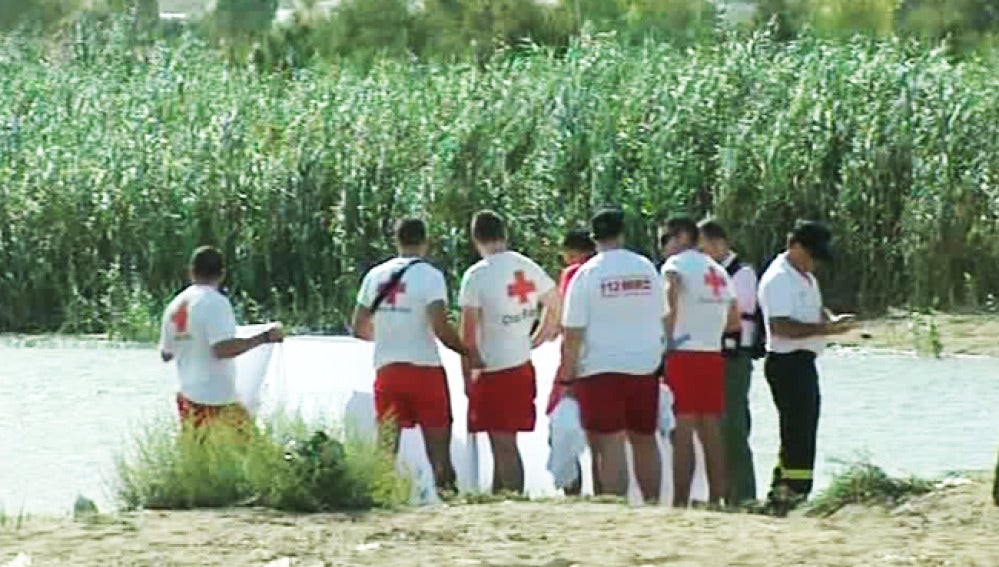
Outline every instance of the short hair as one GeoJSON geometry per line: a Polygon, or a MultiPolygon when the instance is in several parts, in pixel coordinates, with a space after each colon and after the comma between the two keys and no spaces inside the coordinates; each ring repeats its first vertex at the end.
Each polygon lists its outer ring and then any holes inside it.
{"type": "Polygon", "coordinates": [[[190,270],[193,275],[200,278],[209,278],[214,279],[223,277],[225,267],[224,256],[217,248],[210,246],[201,246],[196,249],[192,255],[190,263],[190,270]]]}
{"type": "Polygon", "coordinates": [[[484,210],[475,214],[471,224],[472,236],[475,241],[486,243],[506,240],[506,230],[504,222],[500,216],[495,212],[491,210],[484,210]]]}
{"type": "Polygon", "coordinates": [[[596,246],[589,233],[583,229],[573,229],[566,234],[562,241],[562,245],[563,249],[584,253],[592,253],[596,251],[596,246]]]}
{"type": "Polygon", "coordinates": [[[427,243],[427,228],[425,223],[422,219],[416,218],[406,218],[398,221],[395,228],[395,238],[399,245],[406,246],[417,246],[427,243]]]}
{"type": "Polygon", "coordinates": [[[701,236],[710,240],[721,240],[728,241],[727,233],[720,223],[714,220],[705,220],[698,224],[698,228],[701,236]]]}
{"type": "Polygon", "coordinates": [[[831,232],[826,225],[818,221],[798,220],[788,237],[788,246],[797,244],[803,247],[815,259],[823,261],[832,261],[834,257],[831,245],[833,237],[831,232]]]}
{"type": "Polygon", "coordinates": [[[609,240],[619,238],[624,232],[624,216],[622,211],[618,209],[605,208],[595,214],[591,221],[591,234],[593,239],[597,241],[609,240]]]}
{"type": "Polygon", "coordinates": [[[696,243],[699,238],[700,231],[696,223],[690,217],[684,216],[668,218],[664,225],[665,231],[664,239],[674,235],[685,233],[689,236],[691,242],[696,243]]]}

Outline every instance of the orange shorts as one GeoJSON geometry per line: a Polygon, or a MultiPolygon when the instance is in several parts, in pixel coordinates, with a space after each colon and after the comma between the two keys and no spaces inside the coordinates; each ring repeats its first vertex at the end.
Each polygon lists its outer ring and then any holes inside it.
{"type": "Polygon", "coordinates": [[[376,412],[379,423],[392,419],[400,428],[410,428],[419,425],[425,428],[449,428],[452,422],[449,390],[444,368],[435,366],[420,366],[407,363],[392,363],[378,369],[374,386],[376,412]]]}
{"type": "Polygon", "coordinates": [[[678,416],[689,415],[705,415],[720,416],[725,410],[725,360],[720,352],[675,351],[668,354],[665,381],[674,395],[674,414],[678,416]]]}
{"type": "Polygon", "coordinates": [[[245,408],[238,404],[216,405],[207,405],[194,402],[185,397],[181,392],[176,395],[176,402],[179,416],[182,425],[190,425],[196,428],[200,428],[211,425],[227,425],[238,428],[244,427],[253,421],[245,408]]]}
{"type": "Polygon", "coordinates": [[[659,392],[659,382],[653,374],[646,376],[615,373],[605,373],[581,378],[573,382],[571,388],[579,404],[582,424],[586,431],[601,434],[611,434],[625,431],[647,435],[654,434],[658,428],[659,392]]]}
{"type": "Polygon", "coordinates": [[[468,432],[510,433],[534,431],[536,421],[535,399],[536,395],[536,379],[534,366],[530,361],[517,367],[491,372],[483,372],[469,388],[468,395],[469,406],[468,417],[468,432]]]}

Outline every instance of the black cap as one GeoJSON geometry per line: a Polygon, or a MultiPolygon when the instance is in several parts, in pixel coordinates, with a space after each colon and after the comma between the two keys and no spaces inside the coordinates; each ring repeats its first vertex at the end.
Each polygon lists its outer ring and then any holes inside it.
{"type": "Polygon", "coordinates": [[[591,221],[591,231],[593,239],[597,241],[608,240],[618,238],[623,234],[624,228],[624,217],[623,212],[617,209],[612,209],[608,208],[598,211],[591,221]]]}
{"type": "Polygon", "coordinates": [[[823,224],[815,221],[798,221],[790,235],[790,243],[796,243],[803,247],[814,259],[828,262],[833,260],[833,253],[831,248],[832,234],[828,228],[823,224]]]}

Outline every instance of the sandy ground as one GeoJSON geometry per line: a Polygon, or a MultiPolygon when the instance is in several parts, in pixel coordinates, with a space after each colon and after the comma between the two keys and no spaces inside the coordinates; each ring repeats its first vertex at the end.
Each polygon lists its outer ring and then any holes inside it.
{"type": "Polygon", "coordinates": [[[53,565],[206,566],[454,566],[710,566],[999,566],[999,511],[991,503],[986,482],[976,482],[927,495],[890,511],[880,508],[851,507],[823,520],[796,515],[786,519],[653,508],[630,508],[617,504],[566,501],[512,502],[361,515],[290,515],[254,510],[136,513],[87,521],[28,519],[21,527],[0,527],[0,567],[21,553],[30,558],[32,567],[53,565]]]}

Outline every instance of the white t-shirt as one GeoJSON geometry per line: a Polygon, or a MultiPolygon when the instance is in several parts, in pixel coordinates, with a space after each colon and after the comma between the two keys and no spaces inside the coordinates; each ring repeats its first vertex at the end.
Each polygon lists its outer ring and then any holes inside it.
{"type": "Polygon", "coordinates": [[[677,311],[673,333],[677,351],[721,352],[722,339],[731,306],[735,299],[734,287],[728,275],[720,265],[708,256],[694,249],[690,249],[668,258],[662,269],[664,279],[667,273],[674,273],[679,277],[681,285],[677,301],[677,311]]]}
{"type": "MultiPolygon", "coordinates": [[[[378,308],[373,317],[374,337],[374,363],[376,369],[392,363],[408,363],[420,366],[440,366],[441,362],[427,307],[436,302],[447,302],[446,282],[442,273],[432,266],[424,262],[419,262],[407,270],[395,290],[388,295],[378,308]]],[[[397,271],[414,261],[414,258],[403,257],[392,259],[373,268],[364,276],[358,295],[357,303],[370,308],[379,292],[397,271]]]]}
{"type": "Polygon", "coordinates": [[[192,285],[178,295],[167,307],[162,318],[160,346],[161,351],[175,356],[181,392],[185,397],[194,402],[207,405],[226,405],[237,402],[235,382],[236,374],[234,359],[217,359],[212,350],[213,345],[236,338],[236,319],[229,300],[214,287],[202,285],[192,285]]]}
{"type": "Polygon", "coordinates": [[[577,376],[582,377],[605,373],[620,373],[636,375],[652,374],[659,367],[664,351],[664,330],[663,319],[665,310],[662,279],[651,262],[642,256],[623,249],[613,249],[598,254],[581,267],[569,286],[563,318],[563,327],[583,330],[583,343],[577,376]]]}
{"type": "Polygon", "coordinates": [[[804,339],[792,339],[773,335],[770,323],[771,318],[786,317],[802,323],[820,323],[823,319],[823,303],[818,282],[812,273],[802,274],[787,261],[786,253],[777,257],[761,278],[758,298],[764,315],[767,338],[767,351],[777,353],[788,353],[800,350],[807,350],[819,354],[824,350],[826,339],[821,336],[804,339]]]}
{"type": "Polygon", "coordinates": [[[516,252],[507,251],[486,257],[466,271],[461,284],[460,301],[461,307],[479,308],[478,348],[488,372],[516,367],[529,361],[531,354],[531,331],[533,323],[539,315],[539,299],[555,288],[555,281],[532,260],[516,252]]]}
{"type": "MultiPolygon", "coordinates": [[[[741,346],[750,347],[755,344],[756,326],[754,320],[747,320],[746,317],[754,317],[757,309],[758,280],[755,271],[751,266],[743,264],[731,278],[734,287],[737,304],[741,319],[741,346]]],[[[721,263],[727,272],[731,264],[736,258],[735,253],[730,253],[728,257],[721,263]]]]}

